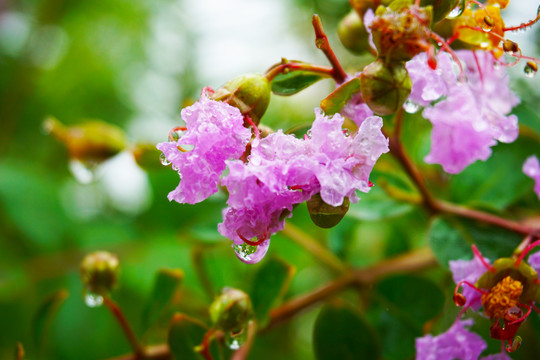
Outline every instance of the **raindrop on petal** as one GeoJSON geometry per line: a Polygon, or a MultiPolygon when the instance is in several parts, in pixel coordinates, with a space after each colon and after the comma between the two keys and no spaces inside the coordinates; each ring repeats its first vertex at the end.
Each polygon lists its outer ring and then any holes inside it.
{"type": "Polygon", "coordinates": [[[415,113],[419,110],[420,106],[417,104],[408,99],[409,100],[406,100],[403,106],[404,110],[408,113],[415,113]]]}
{"type": "Polygon", "coordinates": [[[170,163],[167,159],[165,155],[163,153],[161,154],[160,155],[160,161],[162,165],[166,166],[170,165],[170,163]]]}

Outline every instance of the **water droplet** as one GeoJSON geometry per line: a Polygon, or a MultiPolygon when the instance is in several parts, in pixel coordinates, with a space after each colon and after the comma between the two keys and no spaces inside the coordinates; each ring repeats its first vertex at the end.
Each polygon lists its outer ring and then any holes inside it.
{"type": "Polygon", "coordinates": [[[458,5],[448,14],[446,18],[449,19],[454,19],[460,16],[461,16],[465,9],[466,4],[466,0],[460,0],[458,5]]]}
{"type": "Polygon", "coordinates": [[[344,137],[349,137],[351,133],[349,129],[343,129],[343,134],[346,136],[344,137]]]}
{"type": "Polygon", "coordinates": [[[160,155],[160,161],[162,165],[166,166],[170,165],[170,163],[167,159],[165,155],[162,152],[160,155]]]}
{"type": "Polygon", "coordinates": [[[247,335],[247,330],[246,332],[243,328],[241,331],[235,334],[234,333],[230,333],[226,334],[225,341],[228,347],[232,350],[237,350],[245,343],[247,335]]]}
{"type": "Polygon", "coordinates": [[[70,171],[74,177],[79,183],[84,184],[88,184],[95,180],[96,176],[96,170],[97,164],[91,163],[83,162],[79,160],[71,160],[68,166],[70,171]]]}
{"type": "Polygon", "coordinates": [[[310,129],[306,131],[308,132],[306,133],[309,138],[313,137],[312,136],[312,130],[310,129]]]}
{"type": "Polygon", "coordinates": [[[501,69],[502,66],[500,62],[498,61],[494,61],[493,66],[494,69],[497,70],[501,69]]]}
{"type": "Polygon", "coordinates": [[[485,16],[483,20],[482,29],[485,32],[489,32],[493,29],[494,25],[494,23],[493,19],[489,16],[485,16]]]}
{"type": "Polygon", "coordinates": [[[252,246],[245,243],[244,243],[240,245],[234,245],[233,248],[238,257],[239,257],[245,261],[250,261],[251,259],[251,255],[255,253],[257,250],[257,246],[252,246]]]}
{"type": "Polygon", "coordinates": [[[538,66],[535,62],[531,61],[528,61],[524,68],[524,72],[526,77],[531,78],[535,76],[538,70],[538,66]]]}
{"type": "Polygon", "coordinates": [[[89,292],[86,292],[84,298],[85,304],[89,307],[98,307],[102,305],[104,300],[103,296],[89,292]]]}
{"type": "Polygon", "coordinates": [[[408,113],[415,113],[419,110],[420,106],[417,104],[408,99],[407,99],[404,104],[403,106],[404,110],[408,113]]]}
{"type": "Polygon", "coordinates": [[[176,142],[180,139],[180,135],[178,131],[171,131],[169,141],[172,142],[176,142]]]}

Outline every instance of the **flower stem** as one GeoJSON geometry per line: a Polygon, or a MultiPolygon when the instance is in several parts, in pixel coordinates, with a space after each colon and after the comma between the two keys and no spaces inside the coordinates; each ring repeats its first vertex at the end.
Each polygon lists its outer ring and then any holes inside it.
{"type": "Polygon", "coordinates": [[[347,272],[341,276],[314,290],[291,300],[270,312],[270,321],[263,330],[267,330],[291,318],[303,310],[340,292],[350,287],[359,286],[368,286],[374,283],[383,277],[395,273],[401,273],[412,272],[431,267],[436,265],[437,263],[430,249],[426,248],[413,251],[407,254],[388,259],[370,267],[347,272]]]}
{"type": "Polygon", "coordinates": [[[332,76],[337,83],[342,83],[347,79],[347,75],[343,68],[339,62],[329,43],[328,38],[322,27],[322,22],[318,14],[314,14],[312,18],[312,22],[315,32],[316,37],[315,42],[318,49],[322,50],[332,66],[332,76]]]}
{"type": "Polygon", "coordinates": [[[282,59],[282,62],[271,67],[266,71],[265,76],[268,81],[272,81],[277,75],[291,71],[297,71],[301,70],[310,72],[320,74],[327,77],[333,77],[333,68],[306,63],[292,61],[292,63],[285,59],[282,59]]]}
{"type": "Polygon", "coordinates": [[[107,295],[104,299],[104,303],[106,306],[112,313],[120,325],[135,354],[135,359],[141,358],[141,359],[145,358],[145,354],[143,349],[130,325],[118,304],[109,297],[107,295]]]}
{"type": "Polygon", "coordinates": [[[281,233],[305,249],[326,265],[339,273],[344,272],[347,268],[345,264],[343,264],[339,258],[327,249],[321,245],[316,240],[296,226],[287,221],[285,226],[281,233]]]}

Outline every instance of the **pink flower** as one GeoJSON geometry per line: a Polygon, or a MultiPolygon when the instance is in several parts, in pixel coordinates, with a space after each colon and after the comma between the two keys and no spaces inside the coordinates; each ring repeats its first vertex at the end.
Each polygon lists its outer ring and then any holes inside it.
{"type": "Polygon", "coordinates": [[[167,160],[178,170],[181,180],[176,189],[169,193],[168,198],[181,203],[195,204],[204,200],[217,191],[217,187],[221,175],[226,167],[225,160],[238,158],[244,153],[245,148],[251,137],[251,131],[243,126],[244,119],[239,110],[225,103],[210,100],[203,91],[200,100],[193,105],[183,109],[180,115],[186,124],[187,129],[178,141],[158,143],[157,148],[163,152],[167,160]]]}
{"type": "MultiPolygon", "coordinates": [[[[381,132],[382,119],[378,117],[369,117],[361,124],[357,133],[350,135],[345,134],[342,128],[344,118],[338,114],[328,118],[316,110],[316,118],[310,131],[311,136],[301,140],[280,131],[262,139],[255,139],[252,143],[251,153],[247,163],[237,160],[226,161],[229,172],[222,180],[222,185],[226,186],[229,192],[228,207],[223,212],[223,222],[218,225],[219,232],[232,240],[236,247],[244,244],[256,246],[268,246],[270,236],[283,228],[285,218],[290,216],[294,205],[304,202],[318,192],[326,203],[335,206],[341,205],[345,197],[349,197],[351,202],[359,201],[356,191],[368,192],[370,188],[369,183],[369,175],[375,163],[381,154],[388,151],[388,141],[381,132]]],[[[247,262],[259,261],[266,250],[252,254],[247,262]]]]}
{"type": "Polygon", "coordinates": [[[491,154],[491,148],[498,142],[513,142],[518,134],[517,116],[507,115],[519,100],[508,87],[508,78],[503,69],[497,69],[494,65],[494,58],[489,52],[475,51],[457,51],[458,57],[464,61],[464,73],[468,80],[462,84],[452,69],[448,54],[440,52],[437,56],[438,69],[433,70],[428,66],[426,54],[419,54],[406,65],[414,85],[409,100],[426,107],[422,115],[433,123],[431,152],[425,158],[426,162],[440,164],[447,173],[460,173],[465,167],[478,160],[486,160],[491,154]],[[431,102],[442,99],[432,105],[431,102]]]}
{"type": "Polygon", "coordinates": [[[437,336],[427,335],[421,338],[416,338],[416,360],[452,360],[456,359],[465,360],[477,360],[482,352],[487,346],[483,339],[478,335],[465,329],[474,324],[472,319],[462,320],[458,320],[444,333],[437,336]]]}
{"type": "Polygon", "coordinates": [[[535,185],[534,190],[539,198],[540,198],[540,166],[539,161],[537,157],[533,155],[533,156],[528,157],[525,162],[522,169],[525,174],[535,180],[535,185]]]}

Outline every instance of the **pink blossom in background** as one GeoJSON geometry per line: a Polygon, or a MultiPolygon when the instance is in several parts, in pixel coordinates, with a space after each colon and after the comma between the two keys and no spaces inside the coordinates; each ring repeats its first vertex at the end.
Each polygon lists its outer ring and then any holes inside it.
{"type": "Polygon", "coordinates": [[[458,320],[444,333],[437,336],[427,335],[416,339],[416,360],[452,360],[456,359],[465,360],[477,360],[482,352],[488,347],[480,336],[466,329],[474,324],[471,318],[466,320],[458,320]]]}
{"type": "Polygon", "coordinates": [[[540,199],[540,166],[539,161],[537,157],[533,155],[527,158],[524,164],[522,169],[525,174],[535,180],[535,184],[534,191],[540,199]]]}
{"type": "Polygon", "coordinates": [[[498,142],[512,142],[518,137],[518,120],[516,116],[507,114],[520,102],[516,95],[510,90],[508,77],[503,68],[494,66],[494,59],[490,52],[461,50],[456,53],[463,62],[466,81],[461,83],[452,68],[448,53],[441,52],[437,56],[438,69],[432,70],[427,63],[427,56],[423,54],[418,55],[406,64],[413,83],[411,94],[409,100],[425,107],[423,114],[433,125],[431,150],[424,160],[428,163],[440,164],[446,172],[455,174],[460,172],[469,165],[478,160],[485,161],[491,154],[491,148],[498,142]]]}

